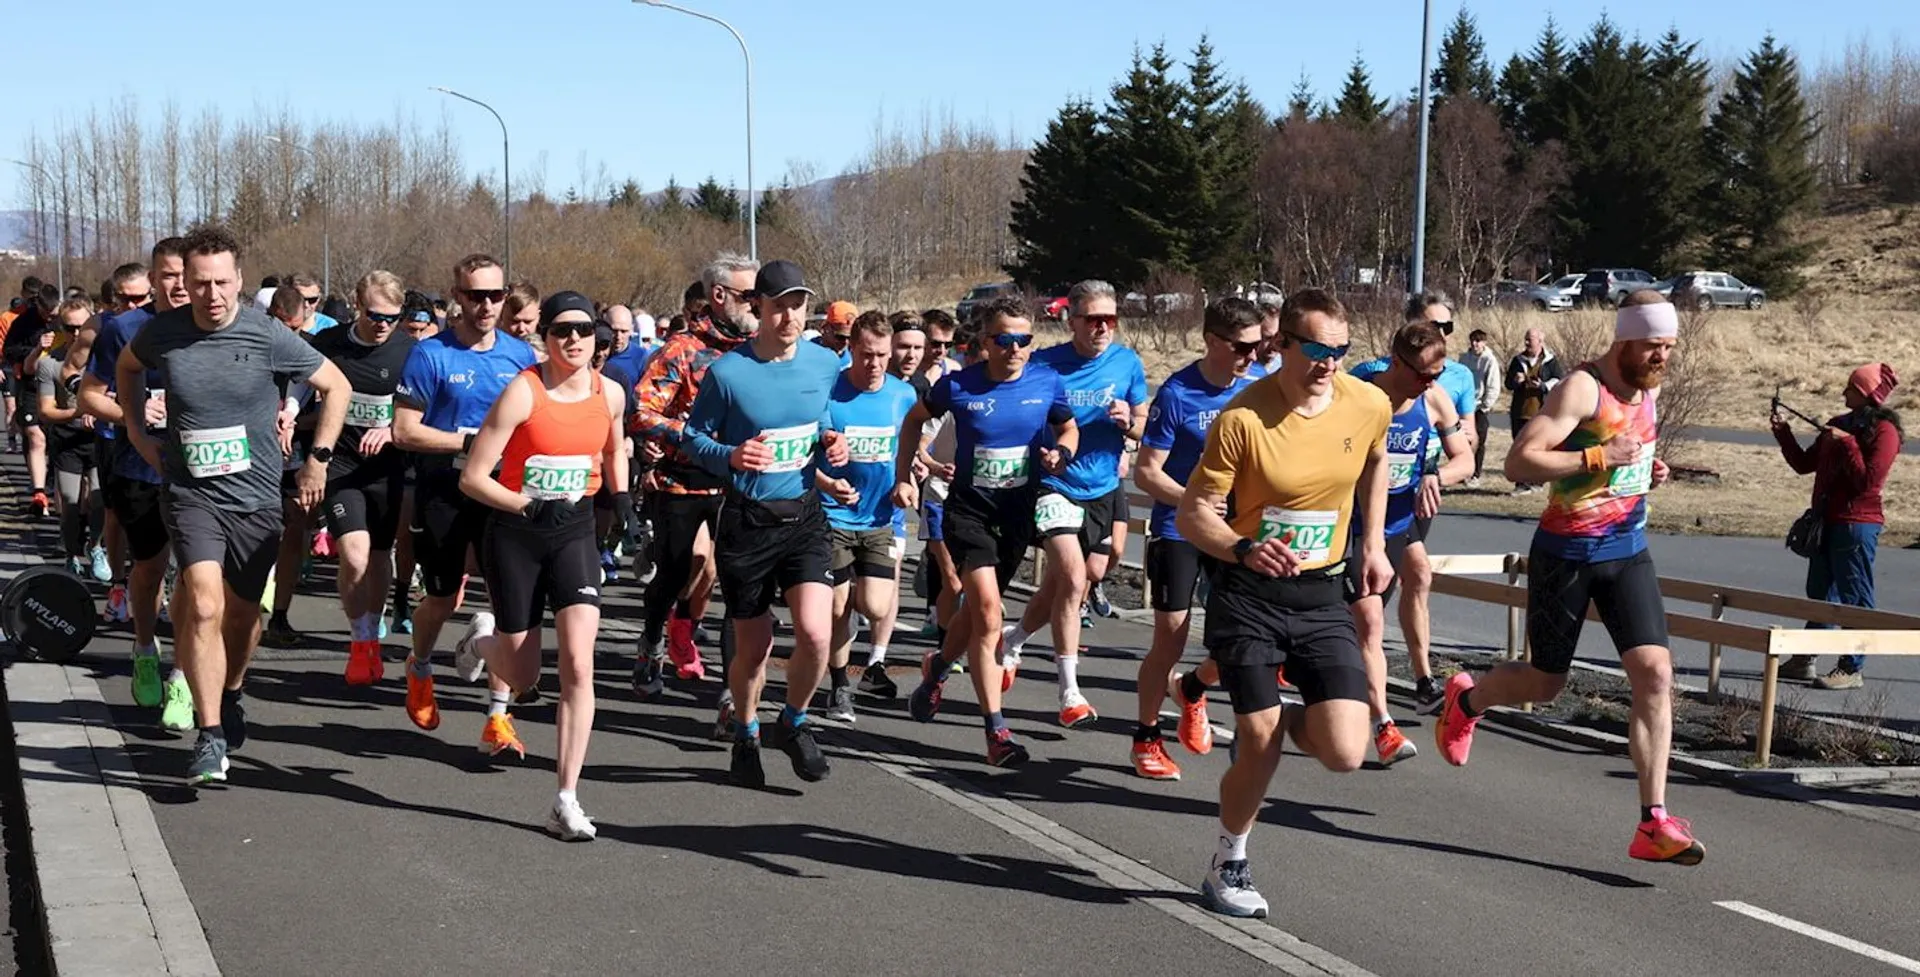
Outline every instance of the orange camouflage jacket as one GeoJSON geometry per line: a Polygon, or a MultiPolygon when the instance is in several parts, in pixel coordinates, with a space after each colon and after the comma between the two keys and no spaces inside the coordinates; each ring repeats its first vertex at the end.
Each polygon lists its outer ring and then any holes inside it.
{"type": "Polygon", "coordinates": [[[738,346],[745,339],[728,336],[705,316],[692,321],[687,332],[672,337],[649,358],[635,386],[635,410],[629,423],[630,433],[661,445],[666,454],[648,474],[642,484],[646,491],[704,495],[721,494],[725,482],[694,463],[684,449],[685,424],[700,385],[713,361],[738,346]]]}

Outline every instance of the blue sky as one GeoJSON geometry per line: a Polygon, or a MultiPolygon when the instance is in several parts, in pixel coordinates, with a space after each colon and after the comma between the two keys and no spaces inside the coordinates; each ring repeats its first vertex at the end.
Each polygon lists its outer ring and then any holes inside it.
{"type": "MultiPolygon", "coordinates": [[[[556,195],[579,181],[580,154],[655,191],[672,175],[688,186],[707,176],[745,183],[742,66],[734,40],[713,23],[620,0],[339,0],[322,6],[259,0],[198,0],[191,25],[162,27],[165,5],[106,0],[28,1],[9,13],[8,93],[0,101],[0,157],[19,155],[23,135],[133,92],[151,117],[172,96],[188,116],[214,103],[230,118],[284,105],[305,118],[383,120],[410,113],[430,124],[446,116],[473,170],[498,173],[498,127],[483,110],[427,90],[441,84],[491,102],[511,127],[517,185],[545,154],[546,187],[556,195]],[[90,38],[113,45],[105,55],[83,49],[90,38]]],[[[916,0],[683,0],[685,4],[727,19],[744,33],[754,54],[756,182],[772,186],[796,159],[830,175],[863,153],[877,119],[947,113],[1031,141],[1067,97],[1104,94],[1135,48],[1161,40],[1183,54],[1203,32],[1211,35],[1221,60],[1269,106],[1279,106],[1304,69],[1323,98],[1336,89],[1356,51],[1367,59],[1380,92],[1404,93],[1417,83],[1421,4],[1412,0],[1336,3],[1293,0],[973,0],[933,3],[916,0]]],[[[1920,33],[1920,2],[1893,0],[1817,4],[1796,0],[1612,0],[1605,4],[1556,0],[1481,0],[1471,5],[1496,66],[1532,40],[1549,14],[1576,36],[1604,9],[1626,33],[1652,38],[1673,24],[1717,58],[1737,58],[1771,29],[1811,64],[1869,33],[1876,42],[1920,33]]],[[[0,165],[0,210],[18,207],[21,168],[0,165]]],[[[1458,7],[1454,0],[1435,0],[1435,41],[1458,7]]]]}

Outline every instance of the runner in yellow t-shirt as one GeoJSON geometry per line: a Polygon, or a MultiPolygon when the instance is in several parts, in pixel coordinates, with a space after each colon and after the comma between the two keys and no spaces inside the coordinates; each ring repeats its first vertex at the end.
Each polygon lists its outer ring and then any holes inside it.
{"type": "Polygon", "coordinates": [[[1387,491],[1386,439],[1391,410],[1385,393],[1340,371],[1350,341],[1346,310],[1332,294],[1309,288],[1289,297],[1280,315],[1281,368],[1234,398],[1217,419],[1177,512],[1177,528],[1198,549],[1220,561],[1208,603],[1204,640],[1236,715],[1235,757],[1220,786],[1220,845],[1200,890],[1209,907],[1228,915],[1264,918],[1269,907],[1252,883],[1245,843],[1281,755],[1285,733],[1330,770],[1346,772],[1360,767],[1369,742],[1368,680],[1348,601],[1346,562],[1364,560],[1359,580],[1364,594],[1383,590],[1392,576],[1382,533],[1387,491]],[[1276,672],[1283,662],[1306,705],[1282,715],[1276,672]],[[1361,553],[1347,553],[1355,502],[1360,501],[1361,553]]]}

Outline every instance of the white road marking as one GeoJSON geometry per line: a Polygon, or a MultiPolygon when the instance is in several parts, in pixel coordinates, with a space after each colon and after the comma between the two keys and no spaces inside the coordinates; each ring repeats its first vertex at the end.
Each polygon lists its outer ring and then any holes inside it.
{"type": "Polygon", "coordinates": [[[1714,905],[1840,948],[1909,973],[1920,974],[1920,961],[1873,946],[1739,901],[1719,901],[1714,905]]]}

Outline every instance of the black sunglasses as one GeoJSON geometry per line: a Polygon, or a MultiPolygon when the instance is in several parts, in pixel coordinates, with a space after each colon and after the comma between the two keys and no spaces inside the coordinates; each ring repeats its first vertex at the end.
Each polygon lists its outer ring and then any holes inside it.
{"type": "Polygon", "coordinates": [[[321,301],[322,297],[318,295],[312,296],[308,296],[302,295],[302,300],[305,305],[312,306],[318,305],[321,301]]]}
{"type": "Polygon", "coordinates": [[[1442,335],[1449,336],[1454,332],[1455,325],[1453,321],[1449,320],[1428,320],[1428,324],[1437,329],[1442,335]]]}
{"type": "Polygon", "coordinates": [[[551,323],[542,325],[541,332],[544,337],[566,339],[576,337],[588,337],[594,335],[596,328],[596,324],[590,321],[583,322],[571,322],[551,323]]]}
{"type": "Polygon", "coordinates": [[[1233,340],[1215,333],[1207,333],[1207,335],[1219,340],[1232,348],[1236,356],[1243,357],[1254,355],[1259,348],[1264,344],[1259,340],[1243,342],[1233,340]]]}
{"type": "Polygon", "coordinates": [[[120,301],[134,305],[138,305],[146,303],[150,297],[151,291],[136,294],[120,293],[117,296],[120,301]]]}
{"type": "Polygon", "coordinates": [[[1001,333],[992,337],[994,343],[1001,349],[1025,348],[1031,345],[1034,339],[1032,333],[1020,334],[1001,333]]]}
{"type": "Polygon", "coordinates": [[[398,324],[406,319],[406,313],[384,314],[370,311],[364,313],[369,320],[377,324],[390,326],[398,324]]]}
{"type": "Polygon", "coordinates": [[[506,289],[469,289],[461,289],[461,293],[468,301],[476,303],[485,302],[493,304],[498,304],[503,302],[508,293],[506,289]]]}
{"type": "Polygon", "coordinates": [[[1438,381],[1444,372],[1444,365],[1431,373],[1424,372],[1417,363],[1403,356],[1399,358],[1402,363],[1408,367],[1423,384],[1430,385],[1438,381]]]}

